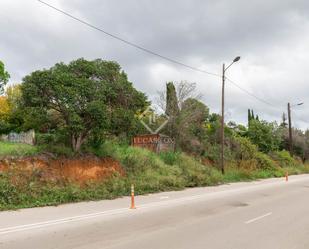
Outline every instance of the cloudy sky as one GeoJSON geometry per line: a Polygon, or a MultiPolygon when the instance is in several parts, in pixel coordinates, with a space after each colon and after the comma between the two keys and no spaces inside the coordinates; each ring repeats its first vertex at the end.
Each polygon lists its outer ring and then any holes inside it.
{"type": "MultiPolygon", "coordinates": [[[[43,0],[107,31],[158,53],[194,67],[221,75],[222,63],[230,63],[236,55],[241,55],[241,60],[227,71],[227,76],[241,87],[269,104],[259,101],[228,82],[226,89],[226,114],[228,118],[246,124],[247,109],[252,108],[262,119],[279,121],[287,103],[306,102],[303,106],[293,108],[294,126],[305,129],[308,127],[309,96],[308,92],[309,78],[307,74],[309,67],[309,0],[168,0],[129,0],[43,0]]],[[[66,62],[81,57],[89,59],[99,58],[118,61],[138,90],[144,91],[152,100],[158,91],[164,88],[165,82],[186,80],[197,84],[198,90],[203,96],[203,101],[210,107],[212,112],[220,112],[221,78],[193,71],[166,61],[129,46],[77,22],[49,8],[36,0],[0,0],[0,58],[5,64],[11,75],[11,83],[21,82],[22,78],[33,70],[47,68],[60,61],[66,62]]]]}

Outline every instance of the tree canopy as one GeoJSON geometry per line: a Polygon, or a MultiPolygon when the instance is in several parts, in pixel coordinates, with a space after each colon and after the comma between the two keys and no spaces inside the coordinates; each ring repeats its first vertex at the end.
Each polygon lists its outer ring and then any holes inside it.
{"type": "Polygon", "coordinates": [[[1,95],[4,91],[4,87],[8,81],[10,77],[9,73],[6,71],[4,65],[2,61],[0,61],[0,93],[1,95]]]}
{"type": "Polygon", "coordinates": [[[77,152],[83,143],[92,135],[99,132],[106,132],[118,130],[123,126],[128,129],[128,120],[133,120],[135,112],[145,107],[147,103],[146,96],[142,93],[137,91],[128,80],[126,75],[116,62],[106,61],[99,59],[89,61],[82,58],[68,63],[58,63],[50,69],[39,70],[32,73],[23,79],[22,90],[22,97],[24,106],[28,108],[29,113],[47,117],[52,112],[58,115],[59,119],[59,124],[58,129],[62,129],[69,135],[72,148],[77,152]],[[125,122],[121,119],[125,116],[125,122]]]}
{"type": "Polygon", "coordinates": [[[267,152],[279,150],[280,145],[282,138],[282,132],[281,130],[276,123],[269,123],[265,121],[252,120],[251,119],[249,128],[247,134],[248,138],[255,144],[258,145],[259,149],[264,152],[269,153],[267,152]]]}

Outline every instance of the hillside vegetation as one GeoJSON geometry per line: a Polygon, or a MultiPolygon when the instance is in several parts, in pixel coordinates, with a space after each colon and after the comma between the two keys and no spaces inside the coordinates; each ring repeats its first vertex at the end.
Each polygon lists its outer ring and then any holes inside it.
{"type": "MultiPolygon", "coordinates": [[[[287,153],[277,155],[273,159],[259,155],[246,161],[229,163],[225,176],[213,165],[201,164],[202,158],[197,160],[181,152],[168,152],[157,154],[147,150],[119,144],[115,142],[106,142],[92,152],[99,158],[112,158],[120,163],[122,170],[108,171],[113,174],[96,175],[92,180],[82,182],[75,177],[59,177],[54,173],[46,177],[46,169],[41,167],[22,167],[13,160],[9,167],[2,171],[0,179],[0,210],[50,205],[56,205],[69,202],[109,199],[129,195],[131,183],[135,185],[137,195],[161,191],[178,190],[188,187],[208,186],[237,181],[245,181],[270,177],[283,177],[287,171],[291,174],[309,173],[309,167],[298,163],[289,157],[287,153]]],[[[111,164],[99,165],[95,167],[112,167],[111,164]]],[[[0,171],[4,163],[0,159],[0,171]]],[[[50,161],[52,168],[57,166],[50,161]]],[[[89,167],[84,164],[83,168],[89,167]]]]}
{"type": "Polygon", "coordinates": [[[37,154],[39,151],[39,149],[37,147],[25,144],[18,143],[2,142],[0,140],[0,157],[9,156],[28,156],[37,154]]]}
{"type": "Polygon", "coordinates": [[[224,125],[225,134],[224,149],[225,175],[220,172],[220,119],[220,115],[213,113],[201,99],[195,84],[186,81],[178,82],[168,82],[157,98],[162,111],[157,113],[145,94],[137,90],[117,62],[105,61],[101,59],[91,60],[81,58],[67,63],[58,63],[48,69],[37,70],[24,77],[22,83],[3,88],[10,76],[4,69],[0,86],[0,94],[5,88],[5,93],[0,96],[0,134],[16,133],[33,129],[36,134],[36,146],[0,142],[0,210],[34,206],[53,205],[74,201],[108,199],[130,194],[130,186],[134,182],[137,194],[180,189],[188,187],[206,186],[238,181],[244,181],[270,177],[281,177],[287,173],[292,174],[309,173],[306,161],[309,157],[309,131],[293,130],[294,143],[293,151],[287,152],[289,143],[286,119],[284,113],[281,123],[267,121],[262,119],[263,113],[257,115],[250,109],[243,115],[248,117],[245,125],[230,121],[224,125]],[[175,140],[175,151],[156,153],[143,149],[129,146],[133,136],[150,133],[142,124],[156,117],[150,126],[155,130],[164,122],[166,114],[170,117],[160,132],[175,140]]]}

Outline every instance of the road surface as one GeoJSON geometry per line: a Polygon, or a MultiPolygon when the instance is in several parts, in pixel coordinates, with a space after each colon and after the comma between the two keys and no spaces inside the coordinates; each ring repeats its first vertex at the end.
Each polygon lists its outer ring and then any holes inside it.
{"type": "Polygon", "coordinates": [[[109,201],[90,202],[64,205],[57,207],[50,207],[19,210],[21,211],[0,212],[0,249],[48,249],[52,248],[97,249],[159,249],[163,248],[172,249],[220,249],[309,249],[309,175],[292,176],[287,183],[283,178],[265,180],[247,183],[237,183],[214,187],[187,189],[183,191],[162,193],[145,196],[137,196],[136,201],[137,209],[133,210],[128,209],[131,200],[127,197],[109,201]]]}

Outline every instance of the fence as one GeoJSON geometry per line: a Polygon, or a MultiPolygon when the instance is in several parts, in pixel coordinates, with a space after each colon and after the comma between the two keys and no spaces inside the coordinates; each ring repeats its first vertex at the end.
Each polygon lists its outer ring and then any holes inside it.
{"type": "Polygon", "coordinates": [[[35,144],[35,131],[33,130],[29,130],[28,132],[24,132],[18,133],[12,132],[8,134],[2,135],[0,136],[0,140],[2,141],[6,141],[11,142],[28,144],[33,145],[35,144]]]}

